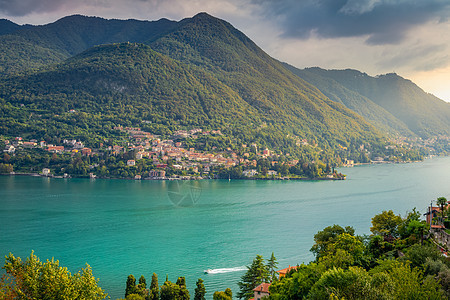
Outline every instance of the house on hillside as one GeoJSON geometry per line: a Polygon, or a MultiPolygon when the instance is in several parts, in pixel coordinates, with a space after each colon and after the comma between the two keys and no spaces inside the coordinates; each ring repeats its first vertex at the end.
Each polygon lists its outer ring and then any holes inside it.
{"type": "Polygon", "coordinates": [[[277,171],[273,170],[268,170],[267,175],[270,176],[276,176],[277,175],[277,171]]]}
{"type": "MultiPolygon", "coordinates": [[[[430,210],[430,206],[427,212],[423,215],[426,216],[426,221],[429,226],[430,224],[430,231],[436,233],[440,232],[441,230],[445,229],[443,222],[439,222],[441,215],[441,207],[437,206],[432,206],[430,210]]],[[[445,207],[444,206],[444,211],[448,210],[450,207],[450,205],[448,201],[445,207]]]]}
{"type": "Polygon", "coordinates": [[[256,287],[257,288],[253,289],[254,293],[254,298],[250,299],[251,300],[260,300],[264,297],[268,297],[270,295],[269,288],[271,284],[269,283],[262,283],[256,287]]]}
{"type": "Polygon", "coordinates": [[[258,174],[258,173],[255,169],[251,169],[249,170],[245,170],[243,171],[243,175],[247,177],[252,177],[258,174]]]}
{"type": "Polygon", "coordinates": [[[299,267],[297,266],[290,266],[289,264],[289,267],[284,269],[282,269],[276,272],[279,274],[279,279],[281,279],[281,278],[286,276],[286,274],[287,274],[293,270],[295,270],[299,267]]]}
{"type": "Polygon", "coordinates": [[[48,146],[47,151],[54,153],[60,153],[64,152],[64,146],[48,146]]]}
{"type": "Polygon", "coordinates": [[[9,153],[14,153],[16,149],[15,148],[13,145],[10,145],[6,146],[5,150],[3,150],[4,152],[9,153]]]}

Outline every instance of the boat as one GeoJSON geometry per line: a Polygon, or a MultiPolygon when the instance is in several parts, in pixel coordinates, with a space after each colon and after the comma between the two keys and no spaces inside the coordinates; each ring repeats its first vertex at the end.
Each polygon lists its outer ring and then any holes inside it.
{"type": "Polygon", "coordinates": [[[204,274],[208,274],[212,272],[212,270],[210,269],[206,269],[208,270],[204,270],[204,274]]]}

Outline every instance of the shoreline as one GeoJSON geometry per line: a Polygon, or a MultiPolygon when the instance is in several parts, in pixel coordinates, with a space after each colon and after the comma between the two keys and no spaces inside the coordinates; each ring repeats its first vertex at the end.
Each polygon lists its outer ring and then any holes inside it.
{"type": "MultiPolygon", "coordinates": [[[[124,180],[143,181],[147,180],[170,181],[175,181],[198,180],[228,180],[225,178],[213,178],[196,176],[192,178],[173,178],[169,177],[161,178],[144,178],[140,179],[128,178],[122,178],[100,177],[74,177],[70,175],[65,177],[63,176],[50,176],[37,173],[10,173],[8,174],[4,173],[0,175],[1,176],[23,176],[38,177],[60,179],[70,179],[74,178],[81,179],[89,179],[120,180],[124,180]]],[[[297,181],[335,181],[346,180],[346,174],[342,177],[338,178],[319,177],[311,178],[283,177],[265,178],[235,178],[231,180],[265,180],[288,181],[292,180],[297,181]]]]}

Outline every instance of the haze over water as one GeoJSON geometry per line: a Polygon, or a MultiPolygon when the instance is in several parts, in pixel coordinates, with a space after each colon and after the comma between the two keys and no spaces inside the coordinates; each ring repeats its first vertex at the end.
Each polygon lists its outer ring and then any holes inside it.
{"type": "Polygon", "coordinates": [[[32,249],[41,260],[54,257],[74,274],[87,262],[92,266],[95,276],[100,279],[99,285],[107,291],[112,299],[123,297],[127,275],[132,274],[137,278],[144,274],[149,284],[153,272],[158,273],[160,286],[167,275],[174,283],[178,276],[186,276],[189,290],[193,297],[196,279],[202,278],[207,288],[207,298],[211,298],[214,291],[231,287],[235,295],[245,265],[249,265],[257,253],[267,258],[274,252],[281,268],[312,260],[314,256],[309,252],[315,232],[333,224],[354,226],[357,234],[369,234],[371,217],[382,211],[391,209],[401,215],[415,207],[423,213],[430,202],[440,196],[450,197],[450,157],[428,159],[424,163],[375,165],[339,169],[349,177],[346,181],[223,181],[175,182],[159,181],[52,179],[31,177],[0,177],[0,253],[2,257],[10,252],[23,258],[29,256],[32,249]],[[216,274],[203,274],[205,269],[214,269],[216,274]]]}

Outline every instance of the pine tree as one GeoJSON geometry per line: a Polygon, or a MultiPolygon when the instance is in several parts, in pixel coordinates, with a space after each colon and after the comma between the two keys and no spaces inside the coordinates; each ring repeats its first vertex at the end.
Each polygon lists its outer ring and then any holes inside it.
{"type": "Polygon", "coordinates": [[[142,274],[141,277],[139,279],[139,284],[137,285],[136,292],[138,294],[145,298],[148,294],[148,290],[146,288],[146,280],[144,276],[142,274]]]}
{"type": "Polygon", "coordinates": [[[159,300],[160,298],[159,288],[158,283],[158,278],[156,273],[153,273],[152,277],[148,299],[151,300],[159,300]]]}
{"type": "Polygon", "coordinates": [[[276,271],[278,263],[276,257],[275,258],[273,251],[271,257],[267,262],[267,269],[269,273],[270,279],[272,281],[273,281],[277,279],[276,275],[276,271]]]}
{"type": "Polygon", "coordinates": [[[139,287],[144,288],[145,290],[146,286],[146,280],[144,276],[142,274],[141,277],[139,279],[139,287]]]}
{"type": "Polygon", "coordinates": [[[176,284],[179,286],[179,295],[177,298],[177,300],[188,300],[190,299],[190,295],[189,292],[186,287],[186,282],[185,277],[179,277],[177,280],[176,284]]]}
{"type": "Polygon", "coordinates": [[[125,298],[129,295],[135,293],[136,291],[136,280],[134,276],[130,274],[127,279],[126,286],[125,294],[125,298]]]}
{"type": "Polygon", "coordinates": [[[250,299],[253,295],[253,289],[257,287],[260,284],[264,282],[269,282],[269,272],[266,265],[264,264],[264,260],[261,255],[257,255],[250,266],[247,266],[248,270],[241,278],[241,281],[237,283],[240,289],[237,295],[238,298],[243,299],[250,299]]]}
{"type": "Polygon", "coordinates": [[[200,277],[195,285],[197,286],[195,290],[194,300],[205,300],[205,296],[206,292],[205,285],[204,287],[203,281],[200,277]]]}

